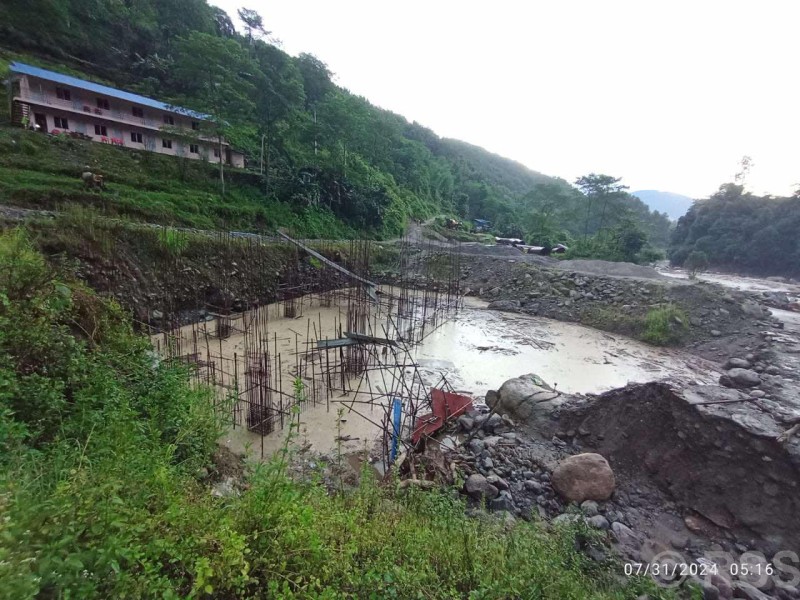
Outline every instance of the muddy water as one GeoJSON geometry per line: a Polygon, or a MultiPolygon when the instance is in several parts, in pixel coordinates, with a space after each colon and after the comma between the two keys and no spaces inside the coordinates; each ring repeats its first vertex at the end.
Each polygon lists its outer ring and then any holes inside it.
{"type": "MultiPolygon", "coordinates": [[[[497,389],[508,379],[527,373],[535,373],[560,390],[569,393],[597,393],[634,382],[643,382],[673,376],[679,376],[705,383],[713,383],[719,376],[713,365],[677,351],[655,348],[633,340],[573,324],[523,315],[490,311],[480,300],[469,299],[455,318],[439,327],[412,351],[412,357],[419,366],[419,373],[426,386],[437,385],[444,375],[453,387],[481,401],[489,389],[497,389]]],[[[317,386],[317,404],[307,402],[299,415],[298,442],[318,452],[329,452],[339,445],[346,452],[372,447],[378,436],[388,400],[367,404],[358,402],[392,391],[392,378],[403,377],[398,368],[386,368],[378,377],[375,373],[351,383],[352,389],[360,389],[359,393],[333,393],[329,397],[317,386]]],[[[305,348],[307,330],[316,328],[319,337],[336,337],[334,332],[343,317],[343,309],[321,307],[309,302],[300,318],[283,318],[278,307],[269,307],[270,350],[280,352],[284,358],[281,382],[284,390],[290,391],[298,372],[295,351],[305,348]]],[[[227,433],[221,441],[235,451],[248,453],[253,457],[268,456],[283,446],[288,428],[279,428],[263,438],[238,425],[227,433]]],[[[213,353],[230,357],[245,350],[246,341],[234,323],[234,333],[225,340],[200,335],[198,352],[205,357],[207,339],[213,353]]],[[[311,390],[310,380],[306,377],[304,383],[311,390]]],[[[187,340],[192,330],[186,327],[187,340]]]]}
{"type": "MultiPolygon", "coordinates": [[[[737,275],[720,273],[701,273],[697,275],[697,280],[718,284],[722,286],[745,291],[761,291],[784,292],[790,295],[800,295],[800,285],[760,278],[749,277],[737,275]]],[[[671,268],[658,271],[665,276],[680,279],[688,279],[689,277],[687,273],[684,269],[676,268],[671,268]]]]}
{"type": "Polygon", "coordinates": [[[679,352],[656,348],[633,340],[577,325],[547,319],[487,310],[482,302],[471,300],[455,320],[445,324],[424,340],[415,355],[421,367],[446,374],[451,384],[458,389],[467,391],[481,399],[489,389],[497,389],[508,379],[527,373],[534,373],[566,393],[597,393],[625,385],[630,382],[643,382],[675,375],[687,376],[695,380],[712,383],[717,377],[709,364],[699,363],[697,358],[679,352]]]}
{"type": "MultiPolygon", "coordinates": [[[[766,292],[785,292],[791,301],[800,302],[800,285],[797,284],[766,279],[719,273],[702,273],[697,275],[697,279],[711,283],[715,283],[722,286],[743,291],[766,292]]],[[[796,329],[800,327],[800,313],[777,309],[771,309],[773,316],[796,329]]],[[[683,279],[688,279],[688,275],[685,270],[677,268],[670,268],[659,271],[661,274],[672,278],[683,279]]]]}

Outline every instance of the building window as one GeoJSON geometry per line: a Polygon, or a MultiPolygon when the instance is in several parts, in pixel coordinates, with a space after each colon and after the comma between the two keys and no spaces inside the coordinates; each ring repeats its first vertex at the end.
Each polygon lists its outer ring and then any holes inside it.
{"type": "Polygon", "coordinates": [[[67,118],[57,117],[58,116],[54,117],[54,122],[55,128],[59,129],[68,130],[69,128],[68,122],[67,118]]]}
{"type": "Polygon", "coordinates": [[[105,110],[110,110],[109,100],[102,98],[97,97],[99,98],[96,98],[96,102],[97,108],[99,108],[105,110]]]}
{"type": "Polygon", "coordinates": [[[190,144],[189,149],[190,147],[190,153],[197,154],[199,153],[199,148],[198,144],[190,144]]]}
{"type": "Polygon", "coordinates": [[[142,108],[133,106],[135,107],[132,107],[132,113],[134,117],[140,118],[144,118],[144,113],[142,108]]]}
{"type": "Polygon", "coordinates": [[[191,125],[193,130],[197,130],[196,131],[200,129],[200,125],[199,122],[195,121],[192,121],[191,125]]]}
{"type": "Polygon", "coordinates": [[[166,139],[162,139],[162,147],[167,149],[171,149],[172,147],[172,140],[166,139]]]}
{"type": "Polygon", "coordinates": [[[143,138],[141,133],[137,132],[131,132],[130,135],[131,141],[139,144],[143,143],[143,138]]]}
{"type": "Polygon", "coordinates": [[[60,87],[56,87],[56,94],[58,99],[67,101],[71,101],[71,95],[70,90],[60,87]]]}
{"type": "Polygon", "coordinates": [[[218,148],[214,148],[213,151],[214,156],[215,158],[219,158],[220,156],[220,152],[218,148]]]}
{"type": "Polygon", "coordinates": [[[168,115],[164,115],[163,118],[164,123],[168,125],[174,125],[174,120],[172,116],[168,115]]]}
{"type": "Polygon", "coordinates": [[[107,127],[104,125],[96,125],[94,126],[95,130],[95,135],[104,137],[107,136],[107,127]]]}

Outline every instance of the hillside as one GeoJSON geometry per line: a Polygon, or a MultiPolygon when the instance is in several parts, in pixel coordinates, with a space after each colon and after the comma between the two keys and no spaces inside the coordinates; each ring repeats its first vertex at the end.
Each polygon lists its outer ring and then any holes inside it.
{"type": "Polygon", "coordinates": [[[633,195],[641,199],[651,210],[666,213],[671,220],[676,220],[685,215],[694,202],[693,198],[679,194],[654,190],[641,190],[632,192],[633,195]]]}
{"type": "MultiPolygon", "coordinates": [[[[34,140],[21,142],[17,132],[4,133],[8,149],[19,156],[4,158],[7,180],[0,201],[25,206],[47,206],[75,202],[144,220],[194,226],[269,231],[281,225],[303,236],[344,237],[356,231],[377,238],[394,237],[403,231],[407,219],[446,214],[468,220],[479,217],[494,222],[494,234],[524,236],[534,243],[541,241],[543,214],[555,240],[565,241],[615,224],[590,213],[588,226],[579,225],[575,214],[584,214],[584,198],[572,185],[462,141],[441,138],[429,129],[383,109],[335,85],[324,61],[305,53],[295,57],[262,40],[264,26],[257,23],[244,34],[237,33],[228,15],[202,0],[145,1],[130,5],[104,1],[89,4],[73,0],[56,4],[4,3],[0,8],[0,78],[11,61],[20,60],[212,114],[227,139],[245,154],[248,170],[232,174],[230,188],[223,194],[214,169],[169,164],[142,156],[105,155],[74,140],[69,151],[34,140]],[[113,189],[114,203],[94,202],[74,186],[75,166],[86,156],[97,156],[93,166],[106,172],[113,189]],[[50,24],[46,29],[37,25],[44,17],[50,24]],[[554,203],[562,206],[555,213],[549,209],[554,203]],[[147,185],[130,186],[134,179],[147,185]]],[[[638,200],[626,200],[632,218],[643,227],[654,245],[664,247],[668,223],[638,200]]]]}
{"type": "MultiPolygon", "coordinates": [[[[508,202],[526,192],[533,182],[554,180],[479,149],[447,140],[334,85],[330,71],[320,60],[306,54],[295,58],[256,38],[236,34],[227,15],[200,0],[185,2],[142,2],[134,9],[103,1],[90,9],[76,0],[51,7],[54,27],[45,29],[37,26],[41,7],[16,2],[0,6],[0,34],[5,50],[0,57],[0,69],[11,60],[23,60],[214,114],[230,123],[225,135],[246,154],[248,165],[260,170],[262,138],[265,142],[264,175],[240,183],[239,192],[268,206],[283,203],[303,221],[310,210],[323,221],[338,220],[340,232],[352,227],[377,236],[399,234],[407,217],[421,217],[456,211],[454,200],[475,185],[484,186],[492,196],[508,202]],[[214,78],[216,89],[226,89],[224,106],[220,107],[202,82],[207,74],[214,78]],[[308,175],[299,183],[300,170],[308,175]],[[58,26],[66,21],[73,26],[58,26]]],[[[213,183],[202,192],[215,194],[213,183]]]]}

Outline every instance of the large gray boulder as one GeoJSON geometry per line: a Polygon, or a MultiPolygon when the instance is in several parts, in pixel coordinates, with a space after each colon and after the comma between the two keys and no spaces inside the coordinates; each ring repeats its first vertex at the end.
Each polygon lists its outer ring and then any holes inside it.
{"type": "Polygon", "coordinates": [[[568,457],[560,462],[552,474],[551,482],[555,490],[567,501],[581,503],[586,500],[603,501],[609,499],[615,488],[615,475],[605,458],[598,454],[592,453],[584,453],[568,457]]]}
{"type": "Polygon", "coordinates": [[[749,369],[752,365],[748,360],[740,358],[729,358],[725,365],[726,369],[740,368],[745,369],[749,369]]]}
{"type": "Polygon", "coordinates": [[[496,412],[500,414],[507,414],[516,420],[523,422],[529,422],[549,418],[555,408],[561,405],[563,401],[551,387],[535,374],[527,374],[506,381],[497,392],[490,391],[486,396],[486,403],[493,408],[498,404],[496,412]]]}
{"type": "MultiPolygon", "coordinates": [[[[761,384],[761,379],[759,374],[753,370],[742,368],[735,368],[728,370],[726,374],[733,387],[755,387],[761,384]]],[[[727,381],[723,381],[721,377],[721,383],[727,383],[727,381]]]]}
{"type": "Polygon", "coordinates": [[[750,301],[745,301],[741,306],[742,311],[747,315],[753,318],[759,319],[764,318],[770,315],[771,313],[767,308],[757,303],[750,301]]]}

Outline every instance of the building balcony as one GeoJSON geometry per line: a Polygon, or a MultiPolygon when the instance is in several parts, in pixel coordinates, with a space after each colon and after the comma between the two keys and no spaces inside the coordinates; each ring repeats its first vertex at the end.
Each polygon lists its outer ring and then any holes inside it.
{"type": "MultiPolygon", "coordinates": [[[[14,97],[14,100],[31,104],[47,107],[80,115],[117,123],[123,125],[155,131],[161,131],[163,127],[173,127],[178,130],[182,130],[188,133],[193,132],[191,128],[164,123],[162,115],[157,119],[145,117],[136,117],[130,112],[116,108],[106,109],[99,108],[90,104],[79,98],[68,100],[63,100],[41,92],[30,91],[14,97]]],[[[205,135],[197,135],[197,140],[216,143],[216,137],[205,135]]],[[[180,114],[173,118],[180,118],[180,114]]],[[[223,141],[223,146],[228,144],[223,141]]]]}

